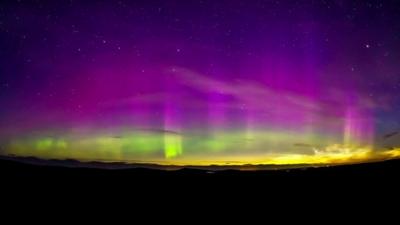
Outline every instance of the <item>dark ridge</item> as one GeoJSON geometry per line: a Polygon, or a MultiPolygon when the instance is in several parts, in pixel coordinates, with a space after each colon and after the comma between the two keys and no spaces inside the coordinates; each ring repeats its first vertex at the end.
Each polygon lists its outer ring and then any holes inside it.
{"type": "Polygon", "coordinates": [[[167,166],[155,164],[137,163],[132,164],[121,162],[99,162],[95,161],[91,162],[82,162],[77,160],[71,159],[60,160],[56,159],[42,159],[34,157],[19,157],[10,155],[8,156],[0,156],[0,166],[7,165],[20,167],[43,168],[50,170],[55,168],[68,170],[83,169],[103,171],[127,171],[144,170],[164,172],[174,171],[180,173],[184,173],[188,171],[200,171],[203,173],[211,172],[220,173],[246,173],[250,172],[257,173],[271,173],[291,172],[295,173],[301,171],[328,171],[352,169],[360,170],[364,168],[387,166],[400,165],[400,159],[394,159],[378,162],[368,162],[349,165],[331,164],[306,164],[284,165],[256,165],[248,164],[237,166],[239,165],[230,165],[222,166],[218,165],[202,166],[167,166]]]}
{"type": "Polygon", "coordinates": [[[104,162],[94,161],[84,162],[72,159],[43,159],[35,157],[24,157],[12,155],[6,156],[0,156],[0,160],[5,160],[17,162],[34,165],[45,166],[52,166],[74,168],[88,168],[107,169],[111,170],[116,169],[125,169],[144,168],[156,170],[173,170],[192,169],[208,171],[238,170],[271,170],[294,169],[314,167],[323,167],[329,165],[321,164],[302,164],[280,165],[272,165],[268,164],[264,165],[254,165],[250,164],[238,165],[232,165],[228,164],[224,165],[214,165],[214,164],[207,166],[183,166],[163,165],[147,163],[142,163],[138,162],[136,163],[114,162],[104,162]]]}

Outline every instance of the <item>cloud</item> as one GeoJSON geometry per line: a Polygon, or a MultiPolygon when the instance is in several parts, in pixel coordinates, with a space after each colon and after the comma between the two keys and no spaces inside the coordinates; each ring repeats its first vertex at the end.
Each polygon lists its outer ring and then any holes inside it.
{"type": "Polygon", "coordinates": [[[242,107],[243,103],[247,108],[271,112],[278,111],[281,113],[288,110],[291,111],[298,111],[317,112],[321,110],[321,106],[312,99],[284,90],[275,90],[259,83],[247,81],[237,81],[233,82],[221,81],[214,79],[202,74],[183,68],[174,68],[168,71],[171,72],[177,76],[177,81],[179,81],[183,84],[196,89],[199,91],[211,94],[226,95],[234,98],[237,102],[227,103],[222,103],[227,107],[242,107]]]}
{"type": "Polygon", "coordinates": [[[396,132],[392,132],[384,135],[383,138],[383,139],[387,139],[392,137],[398,134],[399,133],[397,130],[396,132]]]}
{"type": "Polygon", "coordinates": [[[312,148],[313,146],[313,145],[305,143],[294,143],[296,144],[292,144],[296,147],[303,147],[312,148]]]}

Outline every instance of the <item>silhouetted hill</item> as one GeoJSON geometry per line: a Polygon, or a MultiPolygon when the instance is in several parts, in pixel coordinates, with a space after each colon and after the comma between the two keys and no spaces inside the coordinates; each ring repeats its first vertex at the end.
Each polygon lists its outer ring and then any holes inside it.
{"type": "Polygon", "coordinates": [[[387,161],[352,165],[290,169],[243,171],[231,169],[206,170],[208,169],[185,168],[170,170],[153,169],[140,167],[136,168],[129,168],[123,164],[114,164],[106,170],[101,163],[89,163],[92,167],[73,160],[44,160],[33,158],[24,158],[22,162],[15,159],[2,157],[0,161],[0,189],[3,193],[14,193],[3,195],[11,198],[22,195],[26,198],[46,196],[53,196],[57,199],[62,196],[79,194],[83,200],[89,197],[93,200],[102,201],[105,197],[113,199],[124,199],[129,197],[131,202],[140,199],[146,203],[148,198],[163,198],[168,197],[169,199],[182,198],[190,202],[194,199],[201,200],[205,195],[217,199],[223,196],[225,200],[234,201],[239,197],[243,199],[257,199],[261,197],[267,200],[272,198],[278,200],[283,197],[287,199],[300,197],[305,201],[310,198],[323,199],[345,194],[350,200],[355,194],[362,198],[378,197],[382,194],[389,194],[400,187],[397,183],[400,169],[400,160],[391,160],[387,161]]]}
{"type": "Polygon", "coordinates": [[[272,166],[268,165],[256,167],[251,165],[239,166],[218,166],[200,167],[191,166],[187,167],[169,166],[168,167],[152,164],[135,164],[115,163],[93,162],[82,162],[75,160],[46,160],[33,157],[10,157],[2,156],[0,159],[0,174],[3,176],[37,176],[39,177],[57,175],[66,175],[74,177],[98,175],[105,176],[127,175],[132,176],[138,175],[161,176],[174,176],[201,175],[210,177],[227,176],[237,176],[284,177],[312,177],[317,176],[322,178],[327,177],[383,177],[395,175],[400,171],[400,160],[398,159],[379,162],[373,162],[350,165],[325,166],[321,165],[317,166],[303,165],[281,166],[272,166]],[[259,170],[252,170],[257,167],[259,170]]]}

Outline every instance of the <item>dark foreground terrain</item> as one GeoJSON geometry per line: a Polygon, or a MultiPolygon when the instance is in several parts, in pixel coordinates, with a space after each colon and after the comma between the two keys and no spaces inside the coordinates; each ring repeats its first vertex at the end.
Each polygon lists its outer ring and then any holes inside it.
{"type": "Polygon", "coordinates": [[[35,197],[34,202],[41,201],[43,195],[58,202],[60,198],[69,201],[79,196],[80,201],[89,198],[93,201],[102,201],[107,199],[135,202],[139,200],[151,204],[148,198],[157,199],[169,198],[165,205],[177,198],[190,202],[204,201],[211,198],[217,202],[230,202],[234,205],[239,198],[249,201],[269,202],[273,199],[278,202],[282,202],[281,198],[290,199],[299,199],[298,204],[307,203],[311,197],[327,203],[327,198],[335,200],[337,195],[345,197],[346,201],[358,201],[355,196],[359,199],[368,199],[372,197],[379,199],[391,199],[396,196],[400,186],[398,181],[400,177],[400,160],[391,160],[364,164],[292,169],[287,168],[268,170],[244,171],[231,169],[215,168],[211,170],[191,168],[171,168],[165,170],[146,168],[129,168],[125,165],[118,164],[112,165],[106,169],[102,163],[81,164],[76,161],[50,161],[31,158],[20,159],[3,157],[0,160],[0,189],[3,197],[14,198],[21,195],[25,199],[35,197]]]}
{"type": "Polygon", "coordinates": [[[269,166],[259,167],[250,166],[232,167],[190,167],[186,168],[172,167],[162,167],[155,165],[143,165],[133,166],[125,164],[113,163],[110,164],[93,162],[89,163],[83,163],[72,160],[44,160],[30,157],[24,158],[4,157],[0,157],[0,174],[3,178],[7,178],[24,180],[37,179],[66,180],[85,179],[118,180],[133,180],[140,181],[146,179],[157,179],[161,180],[176,179],[188,179],[219,180],[223,179],[228,180],[236,180],[240,179],[255,180],[268,180],[272,181],[280,179],[287,180],[305,180],[334,181],[339,180],[360,181],[384,181],[397,180],[400,176],[400,159],[349,165],[323,166],[315,166],[294,168],[282,166],[277,168],[272,168],[269,166]]]}

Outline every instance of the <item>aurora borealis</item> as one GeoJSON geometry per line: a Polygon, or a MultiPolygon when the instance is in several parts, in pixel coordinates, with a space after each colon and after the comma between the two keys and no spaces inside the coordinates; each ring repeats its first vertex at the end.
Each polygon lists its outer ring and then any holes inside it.
{"type": "Polygon", "coordinates": [[[0,155],[33,156],[46,159],[74,159],[84,161],[124,162],[133,163],[155,163],[165,165],[215,165],[351,163],[400,157],[400,140],[397,133],[400,129],[400,7],[396,1],[321,1],[213,0],[59,1],[21,1],[0,2],[0,155]]]}

